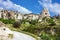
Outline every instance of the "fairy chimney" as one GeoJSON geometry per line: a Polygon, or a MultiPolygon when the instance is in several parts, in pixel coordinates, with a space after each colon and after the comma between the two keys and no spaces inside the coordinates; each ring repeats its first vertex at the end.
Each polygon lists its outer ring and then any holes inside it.
{"type": "Polygon", "coordinates": [[[50,14],[47,8],[44,8],[41,14],[41,18],[48,17],[50,17],[50,14]]]}

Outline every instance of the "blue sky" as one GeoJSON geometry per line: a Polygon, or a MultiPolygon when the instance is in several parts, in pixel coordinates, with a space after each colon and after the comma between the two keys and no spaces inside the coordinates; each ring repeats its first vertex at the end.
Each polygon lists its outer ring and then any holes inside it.
{"type": "Polygon", "coordinates": [[[34,13],[41,13],[39,12],[43,9],[42,8],[38,2],[38,0],[11,0],[18,5],[20,5],[26,8],[34,13]]]}
{"type": "Polygon", "coordinates": [[[50,12],[51,16],[60,14],[60,1],[58,0],[0,0],[0,9],[4,9],[13,10],[23,13],[33,13],[38,14],[42,12],[40,11],[42,11],[44,7],[48,8],[49,12],[50,12]]]}

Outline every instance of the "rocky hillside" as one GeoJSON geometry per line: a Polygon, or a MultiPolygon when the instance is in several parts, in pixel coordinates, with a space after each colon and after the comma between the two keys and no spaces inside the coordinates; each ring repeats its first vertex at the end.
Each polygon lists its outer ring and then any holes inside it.
{"type": "Polygon", "coordinates": [[[0,40],[36,40],[36,39],[30,36],[19,32],[13,31],[12,31],[8,28],[6,27],[4,23],[0,22],[0,40]]]}

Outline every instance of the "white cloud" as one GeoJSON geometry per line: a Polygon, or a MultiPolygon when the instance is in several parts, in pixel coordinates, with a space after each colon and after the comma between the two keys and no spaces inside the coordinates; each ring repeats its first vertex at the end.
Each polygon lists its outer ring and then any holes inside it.
{"type": "Polygon", "coordinates": [[[38,2],[39,2],[41,6],[42,4],[42,6],[47,8],[52,12],[56,14],[60,14],[60,4],[58,3],[52,3],[52,0],[39,0],[38,2]]]}
{"type": "Polygon", "coordinates": [[[13,3],[13,2],[9,0],[3,1],[5,0],[0,0],[0,4],[3,9],[8,9],[15,10],[22,13],[32,13],[32,12],[25,8],[19,5],[13,3]]]}
{"type": "Polygon", "coordinates": [[[2,6],[1,8],[0,6],[0,10],[3,10],[2,6]]]}

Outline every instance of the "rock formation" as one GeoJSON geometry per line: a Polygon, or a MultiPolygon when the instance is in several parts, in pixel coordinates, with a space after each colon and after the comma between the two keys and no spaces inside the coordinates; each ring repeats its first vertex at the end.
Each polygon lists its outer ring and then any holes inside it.
{"type": "Polygon", "coordinates": [[[47,8],[44,8],[40,14],[39,19],[39,21],[43,21],[41,20],[45,17],[50,18],[50,14],[47,8]]]}
{"type": "Polygon", "coordinates": [[[10,29],[6,27],[4,23],[0,22],[0,40],[11,40],[11,37],[9,36],[13,35],[11,30],[10,29]]]}
{"type": "Polygon", "coordinates": [[[50,17],[50,14],[47,8],[44,8],[42,12],[41,13],[41,18],[48,17],[50,17]]]}
{"type": "Polygon", "coordinates": [[[40,20],[45,17],[50,17],[50,16],[49,12],[47,8],[44,8],[40,14],[41,15],[37,14],[32,14],[34,13],[26,14],[22,14],[18,12],[13,11],[1,10],[0,11],[0,18],[9,19],[22,20],[24,19],[33,20],[39,19],[40,20]]]}

